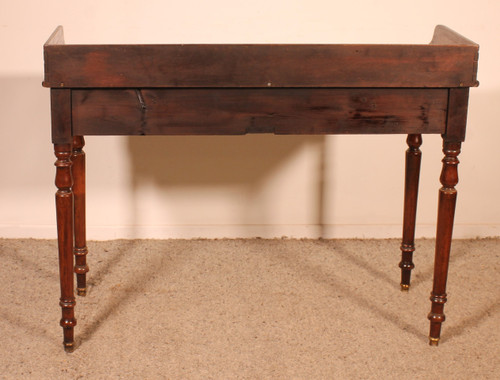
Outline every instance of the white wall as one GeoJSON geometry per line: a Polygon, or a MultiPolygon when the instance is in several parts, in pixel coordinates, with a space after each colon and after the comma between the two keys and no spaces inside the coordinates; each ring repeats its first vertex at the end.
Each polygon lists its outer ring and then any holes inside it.
{"type": "MultiPolygon", "coordinates": [[[[500,105],[500,29],[498,21],[500,2],[483,0],[411,1],[391,0],[338,2],[313,0],[263,1],[212,0],[208,1],[144,1],[130,0],[54,1],[2,1],[0,7],[0,237],[55,238],[53,153],[50,141],[49,90],[41,87],[43,72],[42,44],[58,24],[64,25],[67,43],[428,43],[436,24],[445,24],[480,44],[479,87],[471,89],[468,132],[461,156],[459,192],[455,237],[500,236],[500,182],[497,143],[500,139],[498,112],[500,105]]],[[[166,138],[88,137],[86,149],[88,160],[88,238],[105,239],[123,237],[227,237],[272,236],[314,237],[322,234],[326,237],[398,237],[401,230],[405,136],[345,136],[311,137],[253,135],[240,137],[170,137],[166,138]]],[[[441,154],[440,136],[424,136],[423,157],[417,236],[434,236],[441,154]]]]}

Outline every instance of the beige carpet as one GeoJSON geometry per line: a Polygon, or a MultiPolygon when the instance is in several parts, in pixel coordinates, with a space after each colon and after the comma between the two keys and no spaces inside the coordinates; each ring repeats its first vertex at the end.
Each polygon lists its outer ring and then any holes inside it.
{"type": "Polygon", "coordinates": [[[399,242],[395,240],[261,240],[158,240],[89,242],[90,287],[88,297],[77,299],[77,350],[70,355],[64,352],[61,342],[57,253],[55,240],[0,240],[0,334],[0,379],[381,379],[498,379],[500,350],[500,312],[499,239],[454,241],[448,287],[447,320],[444,324],[440,347],[427,345],[429,298],[432,280],[433,240],[418,240],[412,288],[406,295],[399,290],[399,242]]]}

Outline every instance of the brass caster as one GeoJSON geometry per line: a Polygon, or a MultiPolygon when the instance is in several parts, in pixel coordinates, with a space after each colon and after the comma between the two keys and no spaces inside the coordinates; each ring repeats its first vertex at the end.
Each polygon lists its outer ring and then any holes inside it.
{"type": "Polygon", "coordinates": [[[86,288],[77,288],[77,294],[78,296],[82,296],[82,297],[86,296],[87,290],[86,288]]]}
{"type": "Polygon", "coordinates": [[[400,284],[401,286],[401,291],[406,292],[408,292],[410,287],[410,285],[408,284],[400,284]]]}
{"type": "Polygon", "coordinates": [[[438,346],[439,342],[439,339],[441,338],[437,338],[429,337],[429,345],[434,346],[438,346]]]}
{"type": "Polygon", "coordinates": [[[70,353],[74,352],[75,348],[74,343],[67,343],[65,342],[63,343],[65,352],[70,353]]]}

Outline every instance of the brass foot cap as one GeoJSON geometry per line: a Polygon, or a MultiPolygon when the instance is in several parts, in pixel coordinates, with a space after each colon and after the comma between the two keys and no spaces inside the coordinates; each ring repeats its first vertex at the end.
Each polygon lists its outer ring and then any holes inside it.
{"type": "Polygon", "coordinates": [[[405,292],[409,291],[410,285],[408,284],[400,284],[401,286],[401,291],[405,292]]]}
{"type": "Polygon", "coordinates": [[[73,352],[75,348],[74,343],[65,343],[67,342],[63,343],[64,345],[64,349],[67,353],[71,353],[73,352]]]}
{"type": "Polygon", "coordinates": [[[437,338],[429,337],[429,345],[434,346],[438,346],[439,342],[439,338],[437,338]]]}
{"type": "Polygon", "coordinates": [[[77,295],[80,296],[86,296],[87,290],[86,288],[77,288],[77,295]]]}

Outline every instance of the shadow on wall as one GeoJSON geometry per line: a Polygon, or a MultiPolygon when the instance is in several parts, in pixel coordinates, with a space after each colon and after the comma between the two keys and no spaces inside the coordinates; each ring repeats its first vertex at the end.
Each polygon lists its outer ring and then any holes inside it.
{"type": "MultiPolygon", "coordinates": [[[[325,136],[293,136],[265,134],[251,134],[242,136],[136,136],[128,137],[128,141],[134,209],[134,221],[137,221],[137,194],[142,185],[152,183],[159,188],[237,186],[245,190],[245,201],[252,202],[253,195],[259,192],[269,176],[287,160],[307,145],[314,145],[319,153],[317,171],[313,176],[319,179],[317,186],[316,222],[321,228],[323,224],[324,190],[325,136]]],[[[260,215],[266,215],[265,210],[259,210],[260,215]]],[[[251,207],[258,207],[252,203],[251,207]]]]}
{"type": "MultiPolygon", "coordinates": [[[[247,190],[245,200],[253,207],[260,207],[258,202],[252,203],[252,194],[257,194],[269,177],[273,175],[283,162],[288,160],[307,144],[314,144],[318,157],[316,193],[318,199],[314,205],[315,220],[323,237],[326,221],[324,216],[325,196],[325,178],[326,136],[295,136],[247,135],[245,136],[204,136],[132,137],[128,139],[128,147],[131,161],[132,179],[132,192],[137,195],[137,189],[144,183],[152,183],[161,188],[227,186],[238,185],[247,190]]],[[[493,202],[493,196],[500,191],[500,182],[496,176],[491,177],[495,145],[500,129],[495,126],[494,109],[500,98],[500,91],[480,88],[471,89],[467,136],[460,159],[459,175],[462,179],[457,188],[461,197],[457,208],[457,221],[466,224],[475,223],[479,225],[498,224],[500,212],[498,202],[493,202]]],[[[419,208],[418,214],[426,218],[425,205],[435,201],[436,191],[439,186],[436,182],[441,166],[440,161],[442,157],[440,142],[435,152],[428,149],[424,138],[423,152],[426,162],[432,159],[429,164],[436,168],[436,175],[429,179],[432,189],[426,193],[422,183],[420,187],[419,208]]],[[[261,207],[259,220],[267,220],[265,206],[261,207]]],[[[430,223],[435,223],[435,209],[428,211],[430,223]]],[[[401,146],[401,161],[407,147],[403,142],[401,146]]],[[[422,173],[422,181],[430,176],[424,169],[422,173]]],[[[369,163],[364,163],[364,170],[370,170],[369,163]]],[[[458,236],[471,237],[467,235],[459,234],[458,236]]],[[[482,236],[480,232],[473,233],[482,236]]]]}
{"type": "MultiPolygon", "coordinates": [[[[318,157],[317,192],[318,200],[314,207],[315,218],[320,227],[324,222],[324,194],[325,136],[294,136],[248,135],[244,136],[205,136],[131,137],[126,139],[125,149],[131,163],[132,191],[136,192],[141,185],[150,182],[161,188],[199,187],[238,185],[246,189],[248,194],[257,192],[280,165],[290,159],[308,144],[314,144],[318,157]]],[[[0,143],[0,173],[2,177],[0,188],[4,190],[4,205],[18,205],[23,193],[14,191],[20,189],[34,196],[23,200],[23,210],[14,206],[2,210],[2,222],[19,225],[34,224],[46,225],[54,222],[53,203],[55,169],[53,165],[55,160],[50,137],[50,91],[42,86],[42,73],[38,76],[0,76],[0,143]]],[[[496,142],[500,136],[500,130],[497,126],[495,111],[500,101],[500,90],[481,86],[471,90],[467,137],[460,158],[458,192],[457,223],[483,225],[499,225],[500,205],[494,198],[500,191],[500,182],[497,177],[496,142]]],[[[436,175],[432,180],[429,199],[435,201],[438,184],[436,175]]],[[[425,162],[430,160],[429,156],[434,154],[428,149],[424,138],[423,154],[425,162]]],[[[439,146],[431,165],[439,165],[442,155],[439,146]]],[[[421,216],[427,200],[421,197],[419,211],[421,216]]],[[[434,224],[435,212],[433,208],[428,219],[434,224]]],[[[476,229],[473,236],[484,236],[483,230],[476,229]]],[[[401,160],[407,146],[401,144],[401,160]]],[[[427,171],[422,171],[422,179],[428,176],[427,171]]],[[[363,170],[368,170],[368,162],[363,164],[363,170]]],[[[456,235],[467,238],[471,233],[456,235]]],[[[91,210],[93,206],[90,202],[87,209],[91,210]]],[[[96,185],[88,182],[89,187],[96,185]]]]}
{"type": "Polygon", "coordinates": [[[249,186],[255,186],[284,161],[297,152],[305,144],[320,144],[325,137],[319,136],[278,136],[267,134],[260,135],[226,136],[135,136],[128,138],[128,146],[135,185],[143,181],[151,181],[160,186],[166,186],[225,185],[239,184],[249,186]]]}

